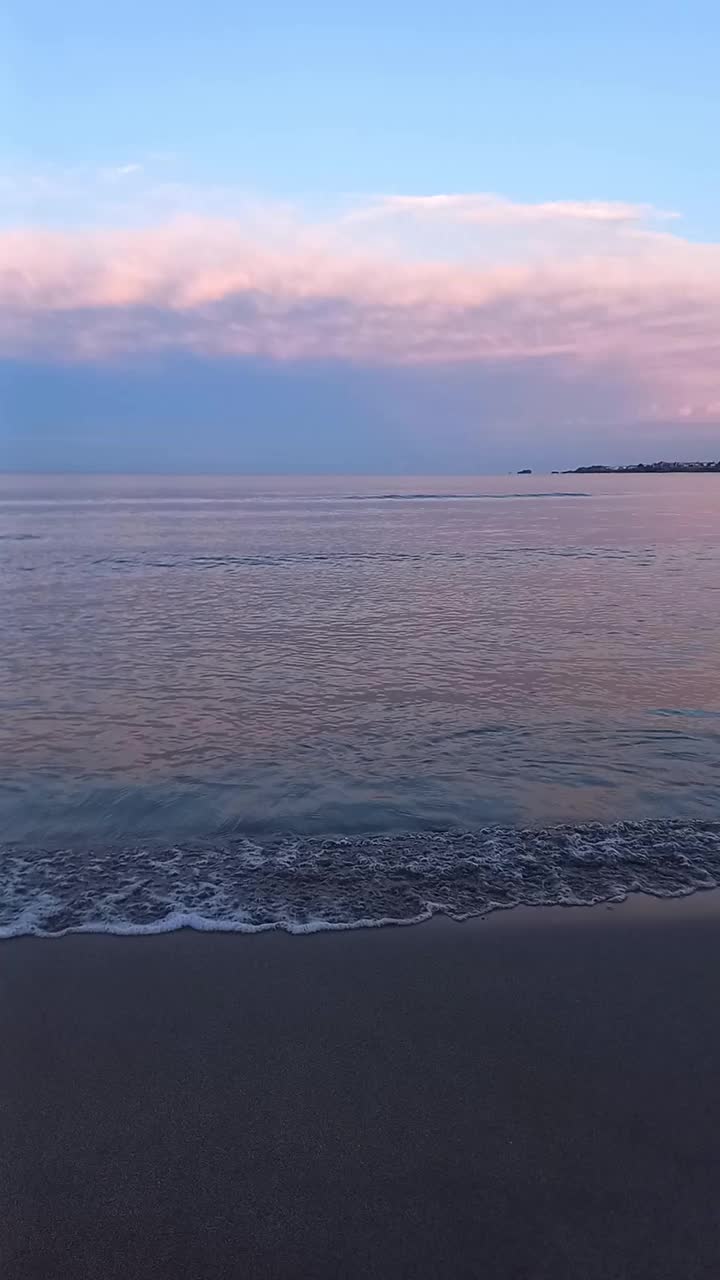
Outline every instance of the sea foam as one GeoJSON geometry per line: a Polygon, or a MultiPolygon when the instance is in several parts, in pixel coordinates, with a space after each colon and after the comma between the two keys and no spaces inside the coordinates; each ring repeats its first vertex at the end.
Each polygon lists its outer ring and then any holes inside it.
{"type": "Polygon", "coordinates": [[[659,820],[535,828],[487,827],[475,830],[437,830],[365,836],[311,837],[284,833],[257,840],[235,835],[174,843],[146,841],[41,848],[15,845],[0,846],[0,938],[26,935],[55,936],[70,932],[148,934],[188,928],[206,931],[254,932],[277,928],[293,933],[417,923],[439,913],[458,920],[520,905],[581,905],[622,900],[632,892],[668,897],[720,886],[720,821],[659,820]]]}

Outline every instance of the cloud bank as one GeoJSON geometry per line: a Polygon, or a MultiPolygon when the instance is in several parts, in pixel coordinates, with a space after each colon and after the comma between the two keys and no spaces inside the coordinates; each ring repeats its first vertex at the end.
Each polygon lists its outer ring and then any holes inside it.
{"type": "MultiPolygon", "coordinates": [[[[676,231],[677,215],[634,204],[568,201],[521,203],[491,194],[379,196],[318,212],[271,202],[218,198],[186,214],[164,206],[157,192],[136,191],[135,208],[161,212],[147,226],[118,206],[117,217],[90,226],[22,224],[0,228],[0,359],[97,367],[148,359],[149,354],[205,360],[334,363],[384,370],[418,368],[445,375],[448,368],[510,372],[513,380],[537,381],[537,369],[552,367],[554,382],[587,388],[586,416],[593,417],[591,399],[601,381],[618,387],[615,414],[636,421],[690,420],[711,425],[720,419],[720,245],[689,242],[676,231]]],[[[103,172],[114,191],[142,178],[141,165],[129,163],[103,172]]],[[[533,410],[536,421],[552,420],[557,407],[551,392],[533,410]]],[[[507,417],[513,418],[513,396],[508,396],[507,417]]]]}

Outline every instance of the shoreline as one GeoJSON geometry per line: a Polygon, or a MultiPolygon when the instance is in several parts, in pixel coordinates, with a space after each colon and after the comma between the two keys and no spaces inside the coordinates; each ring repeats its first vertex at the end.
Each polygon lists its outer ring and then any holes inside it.
{"type": "Polygon", "coordinates": [[[720,891],[706,891],[680,899],[634,898],[594,907],[519,907],[460,924],[437,917],[422,928],[380,928],[305,936],[176,933],[129,938],[86,934],[7,940],[0,948],[0,1082],[2,1142],[0,1253],[13,1280],[54,1280],[58,1276],[183,1280],[244,1274],[263,1277],[512,1276],[554,1280],[669,1280],[716,1275],[720,1249],[718,1132],[720,1128],[720,1020],[716,976],[720,970],[720,891]]]}
{"type": "Polygon", "coordinates": [[[5,944],[24,941],[56,942],[75,937],[119,939],[150,939],[177,935],[220,936],[246,938],[283,935],[289,938],[311,937],[322,934],[341,935],[428,928],[469,928],[500,922],[539,926],[599,919],[600,912],[620,912],[622,918],[637,921],[660,918],[664,909],[674,911],[677,904],[686,904],[682,915],[693,918],[720,915],[720,886],[698,887],[677,893],[627,892],[623,898],[583,902],[495,905],[483,912],[479,911],[464,917],[455,917],[440,909],[418,918],[363,920],[344,923],[316,921],[294,926],[278,923],[253,924],[238,922],[226,923],[208,918],[196,922],[179,912],[177,924],[172,917],[149,924],[112,927],[102,924],[71,927],[57,933],[35,932],[0,933],[0,955],[5,944]]]}
{"type": "Polygon", "coordinates": [[[439,914],[460,921],[527,906],[610,904],[639,893],[675,898],[720,887],[720,821],[715,817],[556,825],[548,827],[488,827],[466,830],[453,828],[347,836],[277,835],[254,838],[234,833],[205,840],[117,842],[88,852],[81,843],[45,849],[12,843],[1,849],[0,939],[23,936],[59,937],[73,933],[152,935],[191,927],[198,931],[250,933],[281,930],[296,934],[422,923],[439,914]],[[88,857],[92,863],[92,893],[89,888],[88,857]]]}

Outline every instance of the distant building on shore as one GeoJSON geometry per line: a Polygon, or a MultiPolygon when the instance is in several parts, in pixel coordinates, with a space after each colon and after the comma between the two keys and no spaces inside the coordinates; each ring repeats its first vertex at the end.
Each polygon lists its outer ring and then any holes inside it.
{"type": "Polygon", "coordinates": [[[619,466],[611,466],[596,464],[578,467],[562,474],[604,474],[669,473],[720,473],[720,460],[704,462],[675,462],[660,461],[652,463],[642,463],[619,466]]]}

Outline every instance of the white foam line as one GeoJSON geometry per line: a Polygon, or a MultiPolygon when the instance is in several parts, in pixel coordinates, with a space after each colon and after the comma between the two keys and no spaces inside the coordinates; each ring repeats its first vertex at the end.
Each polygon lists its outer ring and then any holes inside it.
{"type": "Polygon", "coordinates": [[[252,934],[279,930],[297,936],[311,933],[418,924],[430,919],[437,911],[430,907],[412,918],[377,917],[337,922],[315,919],[301,923],[292,921],[272,921],[256,924],[238,918],[229,920],[215,919],[192,912],[174,912],[156,921],[144,924],[127,922],[90,921],[55,932],[42,929],[33,921],[21,918],[6,926],[0,926],[0,940],[26,936],[56,938],[75,933],[102,934],[120,936],[146,936],[188,929],[201,932],[211,932],[252,934]]]}
{"type": "Polygon", "coordinates": [[[427,904],[425,910],[412,917],[363,917],[341,922],[316,919],[300,923],[295,921],[272,921],[256,924],[240,919],[215,919],[190,912],[175,912],[149,923],[90,921],[58,931],[44,930],[36,924],[21,918],[6,926],[0,926],[0,941],[21,937],[61,938],[73,934],[107,935],[124,937],[161,935],[186,929],[198,932],[248,935],[274,931],[299,936],[325,932],[339,932],[375,928],[414,926],[428,921],[436,915],[444,915],[458,923],[502,911],[511,911],[521,906],[591,907],[607,903],[620,904],[636,893],[660,899],[682,898],[717,887],[713,885],[694,885],[671,890],[629,889],[585,899],[576,897],[543,901],[486,902],[478,910],[454,913],[441,906],[427,904]]]}

